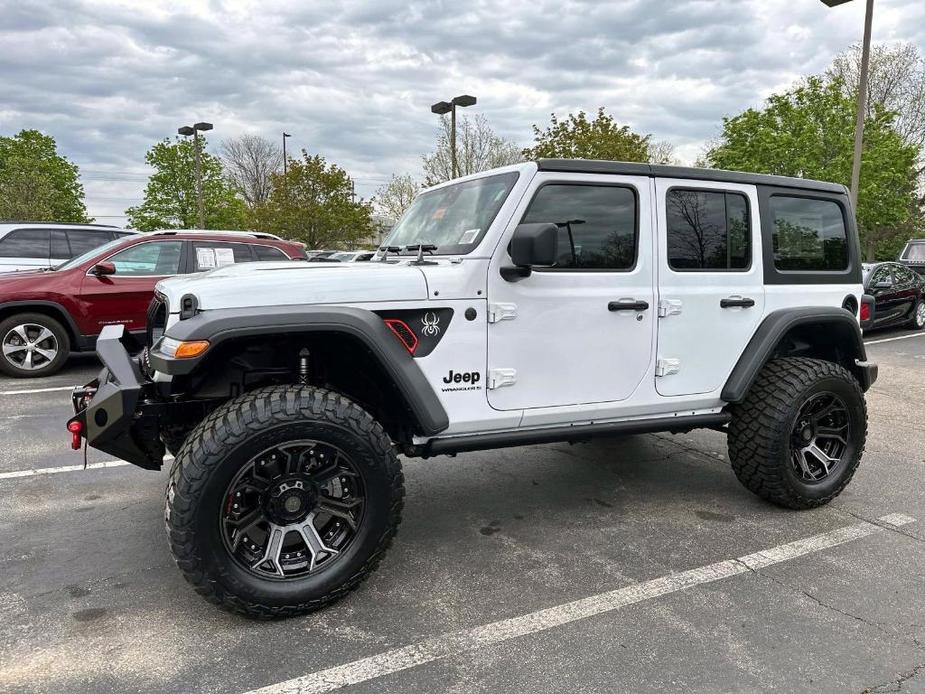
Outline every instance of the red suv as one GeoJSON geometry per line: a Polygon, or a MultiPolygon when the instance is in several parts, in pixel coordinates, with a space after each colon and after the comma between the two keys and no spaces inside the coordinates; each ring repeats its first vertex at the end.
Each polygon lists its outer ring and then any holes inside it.
{"type": "Polygon", "coordinates": [[[164,231],[121,238],[87,252],[51,269],[0,274],[0,371],[15,377],[47,376],[59,370],[71,351],[88,351],[94,349],[97,336],[106,324],[124,324],[129,331],[144,334],[147,309],[158,281],[172,275],[199,272],[240,262],[283,260],[304,260],[306,255],[302,244],[282,240],[270,234],[239,232],[164,231]]]}

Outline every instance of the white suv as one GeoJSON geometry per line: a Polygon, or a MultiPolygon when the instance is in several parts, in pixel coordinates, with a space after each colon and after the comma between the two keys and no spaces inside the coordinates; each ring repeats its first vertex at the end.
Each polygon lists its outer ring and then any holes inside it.
{"type": "Polygon", "coordinates": [[[0,272],[41,269],[53,267],[115,239],[135,233],[106,225],[66,223],[24,222],[0,222],[0,272]]]}
{"type": "Polygon", "coordinates": [[[421,457],[650,431],[681,432],[704,426],[727,434],[732,470],[748,490],[773,503],[798,510],[828,503],[849,483],[861,459],[868,424],[864,396],[878,372],[867,360],[859,326],[862,287],[858,236],[848,193],[842,185],[753,174],[601,161],[541,160],[469,176],[421,192],[371,263],[237,265],[194,277],[161,281],[149,315],[150,342],[139,361],[129,358],[130,339],[121,326],[108,326],[96,344],[106,367],[98,380],[74,391],[75,416],[67,424],[78,449],[84,436],[90,445],[148,469],[159,469],[167,449],[176,455],[168,483],[167,526],[172,550],[186,578],[208,599],[251,616],[281,616],[314,610],[344,595],[376,567],[396,531],[404,498],[400,454],[421,457]]]}

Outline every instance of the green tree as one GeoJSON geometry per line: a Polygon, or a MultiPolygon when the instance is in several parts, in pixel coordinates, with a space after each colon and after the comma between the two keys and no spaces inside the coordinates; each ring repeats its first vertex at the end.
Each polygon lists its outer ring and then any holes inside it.
{"type": "Polygon", "coordinates": [[[257,208],[255,215],[256,228],[303,241],[310,249],[329,248],[350,248],[373,235],[372,206],[368,201],[354,201],[352,180],[344,170],[334,164],[328,164],[321,155],[311,156],[303,149],[301,159],[290,159],[287,174],[277,173],[272,175],[272,191],[268,200],[257,208]]]}
{"type": "MultiPolygon", "coordinates": [[[[155,144],[146,154],[145,160],[155,171],[149,178],[141,205],[128,208],[126,212],[131,227],[144,231],[177,228],[197,228],[197,200],[195,180],[195,151],[193,140],[176,138],[173,142],[169,138],[155,144]]],[[[204,151],[206,143],[204,138],[200,138],[203,202],[206,229],[245,229],[248,224],[246,206],[225,178],[220,159],[204,151]]]]}
{"type": "Polygon", "coordinates": [[[522,150],[525,159],[554,158],[574,158],[617,161],[666,163],[672,156],[671,146],[666,143],[651,141],[651,136],[636,134],[627,125],[621,126],[601,107],[592,121],[583,110],[576,115],[570,113],[565,121],[560,121],[555,114],[551,115],[550,125],[544,130],[533,124],[534,146],[522,150]]]}
{"type": "MultiPolygon", "coordinates": [[[[827,80],[815,76],[808,78],[787,92],[770,96],[763,109],[749,109],[739,115],[723,119],[723,131],[718,141],[707,153],[708,164],[718,168],[811,178],[848,184],[850,180],[856,105],[839,78],[827,80]]],[[[895,114],[876,107],[866,123],[857,214],[865,256],[869,260],[895,257],[900,232],[916,208],[917,161],[920,148],[906,142],[893,128],[895,114]]]]}
{"type": "Polygon", "coordinates": [[[37,131],[24,129],[12,137],[0,137],[0,218],[40,221],[88,222],[84,200],[84,191],[79,179],[78,167],[66,158],[58,154],[54,139],[37,131]]]}

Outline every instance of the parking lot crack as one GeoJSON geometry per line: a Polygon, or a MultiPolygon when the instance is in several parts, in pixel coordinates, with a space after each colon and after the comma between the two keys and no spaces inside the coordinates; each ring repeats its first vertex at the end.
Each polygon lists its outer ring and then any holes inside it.
{"type": "Polygon", "coordinates": [[[925,543],[925,539],[919,537],[905,529],[882,521],[876,518],[869,518],[845,508],[842,508],[837,510],[842,512],[858,520],[873,524],[883,529],[913,540],[920,543],[925,543]]]}
{"type": "Polygon", "coordinates": [[[925,671],[925,663],[921,663],[910,670],[899,675],[896,679],[864,689],[862,694],[883,694],[901,692],[904,684],[925,671]]]}

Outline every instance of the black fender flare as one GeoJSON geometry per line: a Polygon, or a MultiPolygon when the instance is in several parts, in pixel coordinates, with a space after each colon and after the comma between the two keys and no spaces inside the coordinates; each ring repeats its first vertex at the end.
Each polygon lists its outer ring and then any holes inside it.
{"type": "Polygon", "coordinates": [[[449,419],[440,401],[415,360],[399,342],[379,316],[369,310],[345,306],[273,306],[208,310],[174,324],[167,329],[165,336],[178,341],[209,340],[209,349],[199,357],[178,359],[169,356],[160,351],[158,342],[150,352],[150,363],[155,370],[172,375],[186,375],[194,371],[219,344],[245,337],[326,332],[344,334],[360,341],[384,369],[407,402],[423,435],[432,436],[449,427],[449,419]]]}
{"type": "Polygon", "coordinates": [[[842,308],[821,306],[817,307],[796,307],[776,310],[766,316],[750,340],[726,382],[720,395],[724,401],[735,404],[743,401],[762,367],[774,356],[783,339],[795,329],[807,329],[824,332],[827,342],[826,347],[832,349],[842,357],[842,362],[857,378],[865,392],[876,379],[877,366],[866,361],[866,351],[858,319],[850,312],[842,308]]]}

